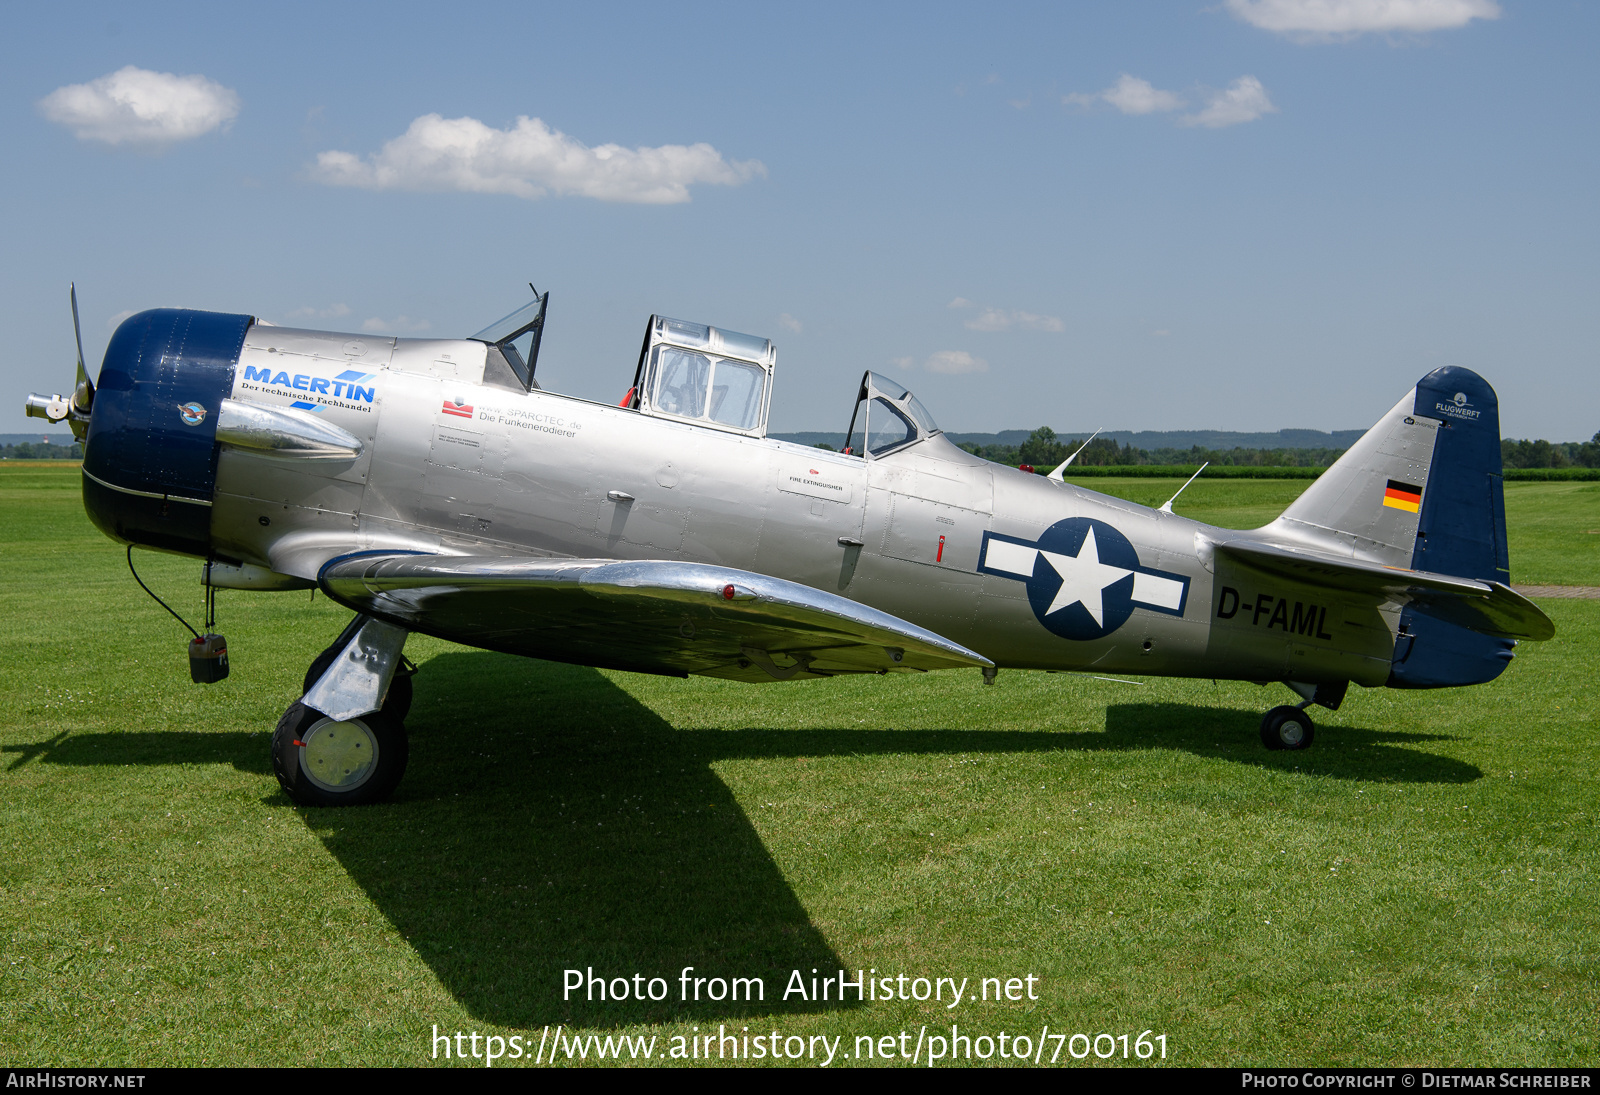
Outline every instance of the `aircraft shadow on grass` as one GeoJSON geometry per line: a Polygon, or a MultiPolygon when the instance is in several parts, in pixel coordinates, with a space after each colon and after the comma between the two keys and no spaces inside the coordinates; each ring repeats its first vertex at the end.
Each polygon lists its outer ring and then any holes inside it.
{"type": "MultiPolygon", "coordinates": [[[[1437,739],[1424,735],[1334,727],[1312,753],[1265,753],[1255,738],[1259,712],[1165,704],[1127,704],[1108,707],[1105,734],[956,730],[678,730],[594,669],[465,651],[432,658],[417,679],[408,774],[390,804],[302,812],[327,847],[468,1012],[479,1020],[522,1029],[560,1023],[597,1027],[674,1020],[726,1022],[759,1015],[849,1008],[851,1003],[782,1000],[792,970],[836,975],[843,963],[816,928],[738,802],[710,765],[724,759],[891,754],[1086,752],[1177,749],[1212,758],[1341,778],[1461,784],[1482,774],[1470,764],[1387,746],[1437,739]],[[593,968],[596,977],[662,977],[670,991],[661,1002],[562,999],[564,970],[593,968]],[[762,978],[763,1001],[708,1000],[680,1002],[679,974],[688,965],[693,977],[762,978]]],[[[86,734],[7,748],[13,763],[106,764],[230,763],[240,770],[269,776],[265,734],[86,734]]]]}
{"type": "Polygon", "coordinates": [[[1310,751],[1269,752],[1262,747],[1258,734],[1262,710],[1203,707],[1172,703],[1114,704],[1107,708],[1105,738],[1098,748],[1112,750],[1166,748],[1266,769],[1296,771],[1330,778],[1363,781],[1436,784],[1467,784],[1482,777],[1482,771],[1474,765],[1451,758],[1402,747],[1430,742],[1456,740],[1448,735],[1373,729],[1351,726],[1319,726],[1310,751]]]}
{"type": "Polygon", "coordinates": [[[701,731],[695,757],[705,760],[833,756],[844,755],[1057,752],[1113,752],[1167,749],[1273,770],[1293,771],[1349,780],[1412,783],[1469,783],[1483,776],[1480,768],[1462,761],[1393,747],[1453,739],[1446,735],[1384,731],[1342,726],[1321,730],[1310,752],[1268,752],[1258,738],[1261,710],[1216,708],[1170,703],[1109,705],[1104,734],[1038,731],[932,730],[867,731],[856,729],[701,731]]]}

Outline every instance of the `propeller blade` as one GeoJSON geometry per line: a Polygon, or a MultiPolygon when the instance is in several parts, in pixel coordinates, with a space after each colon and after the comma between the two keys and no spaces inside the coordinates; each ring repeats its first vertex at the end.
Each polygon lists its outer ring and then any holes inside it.
{"type": "Polygon", "coordinates": [[[88,375],[84,360],[78,307],[76,298],[75,283],[71,283],[70,291],[71,307],[77,353],[77,370],[72,403],[81,412],[88,413],[92,405],[94,390],[94,386],[88,375]]]}

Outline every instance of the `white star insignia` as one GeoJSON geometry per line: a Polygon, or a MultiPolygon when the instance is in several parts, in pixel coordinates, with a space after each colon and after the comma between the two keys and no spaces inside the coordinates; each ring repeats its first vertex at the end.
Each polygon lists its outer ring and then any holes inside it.
{"type": "Polygon", "coordinates": [[[1131,570],[1102,564],[1099,560],[1094,530],[1091,525],[1076,557],[1041,550],[1040,552],[1061,578],[1062,583],[1045,615],[1049,616],[1076,603],[1082,603],[1098,627],[1103,625],[1103,590],[1130,574],[1131,570]]]}

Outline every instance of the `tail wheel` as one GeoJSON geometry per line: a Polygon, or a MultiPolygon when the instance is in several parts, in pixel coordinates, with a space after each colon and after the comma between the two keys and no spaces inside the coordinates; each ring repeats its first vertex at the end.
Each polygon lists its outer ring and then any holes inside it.
{"type": "Polygon", "coordinates": [[[403,723],[385,710],[346,720],[333,720],[297,701],[282,716],[273,735],[272,750],[274,769],[282,788],[298,804],[308,806],[364,805],[383,801],[393,792],[404,772],[408,757],[408,745],[403,723]]]}
{"type": "Polygon", "coordinates": [[[1314,727],[1309,717],[1298,707],[1285,705],[1273,708],[1265,714],[1261,722],[1260,733],[1263,744],[1268,750],[1302,750],[1310,747],[1314,738],[1314,727]]]}

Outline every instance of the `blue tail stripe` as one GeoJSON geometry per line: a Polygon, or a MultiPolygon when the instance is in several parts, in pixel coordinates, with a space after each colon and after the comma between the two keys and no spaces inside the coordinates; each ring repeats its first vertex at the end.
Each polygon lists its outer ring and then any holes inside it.
{"type": "Polygon", "coordinates": [[[1497,534],[1505,525],[1497,396],[1491,386],[1472,370],[1448,365],[1429,374],[1417,384],[1415,414],[1441,420],[1419,521],[1419,532],[1412,562],[1413,568],[1475,579],[1509,582],[1509,571],[1503,534],[1497,534]]]}
{"type": "MultiPolygon", "coordinates": [[[[1412,566],[1416,569],[1510,584],[1497,397],[1492,387],[1472,370],[1448,365],[1429,374],[1417,384],[1414,414],[1441,420],[1423,499],[1412,566]]],[[[1498,676],[1512,659],[1514,641],[1480,633],[1415,606],[1405,607],[1388,685],[1407,688],[1447,687],[1488,682],[1498,676]]]]}

